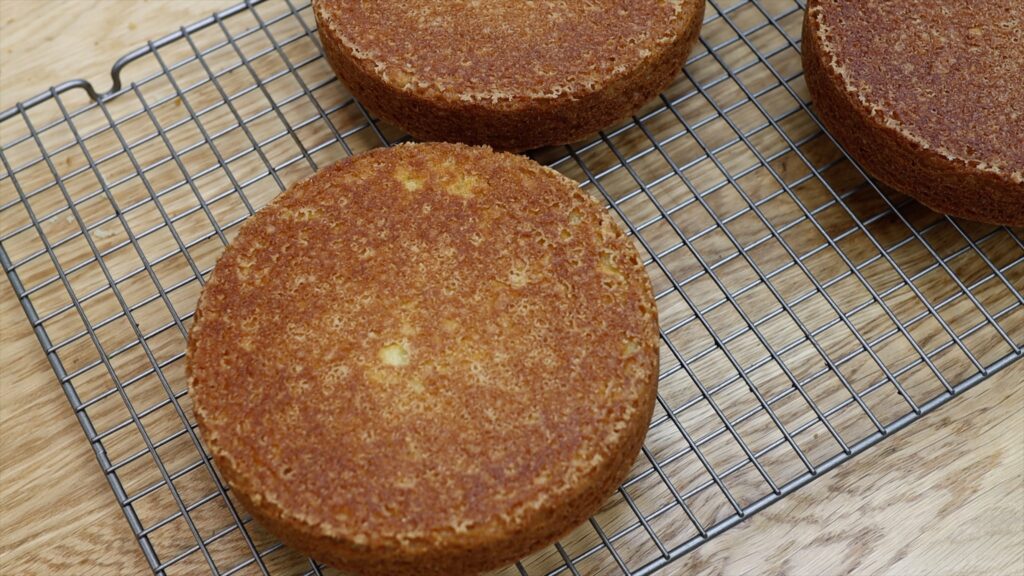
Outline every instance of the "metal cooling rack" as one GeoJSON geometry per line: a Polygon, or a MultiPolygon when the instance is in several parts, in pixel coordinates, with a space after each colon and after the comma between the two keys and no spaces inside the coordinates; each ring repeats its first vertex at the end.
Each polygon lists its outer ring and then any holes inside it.
{"type": "MultiPolygon", "coordinates": [[[[625,124],[574,145],[534,154],[606,201],[630,231],[646,257],[658,300],[663,341],[658,406],[642,453],[627,480],[592,519],[555,545],[503,571],[509,574],[652,573],[946,402],[1020,357],[1024,336],[1024,244],[1021,232],[943,218],[893,193],[881,191],[840,151],[810,112],[798,56],[802,6],[793,0],[710,0],[700,44],[674,85],[625,124]]],[[[156,574],[319,574],[331,571],[281,545],[249,519],[220,481],[197,436],[183,373],[186,334],[202,281],[240,223],[290,183],[339,158],[400,140],[403,134],[371,117],[334,77],[321,54],[309,5],[298,0],[267,0],[233,7],[134,51],[113,65],[113,89],[100,95],[87,81],[69,81],[0,114],[0,260],[150,566],[156,574]]]]}

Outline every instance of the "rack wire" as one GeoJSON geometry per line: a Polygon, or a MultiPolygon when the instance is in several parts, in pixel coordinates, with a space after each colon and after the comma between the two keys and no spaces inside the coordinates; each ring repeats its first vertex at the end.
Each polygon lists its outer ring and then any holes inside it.
{"type": "MultiPolygon", "coordinates": [[[[699,45],[675,83],[627,122],[573,145],[536,151],[533,156],[580,182],[585,190],[603,199],[636,240],[654,284],[661,323],[661,375],[657,408],[642,452],[625,482],[593,518],[555,545],[505,569],[502,574],[650,574],[919,418],[1021,357],[1024,340],[1024,248],[1021,231],[943,218],[870,181],[824,131],[810,109],[798,57],[803,6],[794,0],[710,0],[699,45]]],[[[111,90],[101,94],[85,81],[67,81],[0,114],[0,262],[154,574],[325,574],[331,570],[284,547],[250,519],[220,480],[198,437],[182,370],[187,332],[203,280],[240,224],[290,183],[337,159],[406,138],[400,131],[373,118],[334,77],[322,56],[310,7],[300,0],[254,0],[221,12],[140,48],[114,63],[111,90]]]]}

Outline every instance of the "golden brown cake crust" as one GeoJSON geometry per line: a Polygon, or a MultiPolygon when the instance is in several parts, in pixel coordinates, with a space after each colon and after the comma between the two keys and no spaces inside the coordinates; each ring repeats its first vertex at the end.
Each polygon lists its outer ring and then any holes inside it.
{"type": "Polygon", "coordinates": [[[572,0],[492,0],[484,3],[467,0],[416,0],[405,2],[360,2],[356,0],[314,0],[313,5],[326,58],[355,96],[377,114],[403,128],[418,139],[488,144],[500,149],[521,150],[574,141],[624,117],[666,88],[679,72],[699,32],[705,0],[595,0],[585,3],[572,0]]]}
{"type": "Polygon", "coordinates": [[[463,145],[423,144],[376,150],[335,164],[298,183],[245,223],[218,263],[201,297],[190,337],[188,363],[190,392],[203,438],[225,479],[251,514],[289,545],[347,571],[380,575],[474,573],[509,563],[564,534],[592,513],[625,476],[645,436],[657,389],[658,329],[650,283],[634,247],[606,211],[568,179],[526,158],[463,145]]]}
{"type": "Polygon", "coordinates": [[[806,79],[817,113],[832,134],[870,174],[888,186],[917,199],[934,210],[974,220],[1009,225],[1024,225],[1024,82],[1024,3],[1020,0],[980,0],[974,3],[949,0],[860,1],[810,0],[804,23],[803,59],[806,79]]]}

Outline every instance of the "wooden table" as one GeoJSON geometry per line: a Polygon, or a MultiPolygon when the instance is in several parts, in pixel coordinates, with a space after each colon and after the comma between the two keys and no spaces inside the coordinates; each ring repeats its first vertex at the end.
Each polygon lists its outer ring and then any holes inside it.
{"type": "MultiPolygon", "coordinates": [[[[791,574],[795,575],[886,574],[893,575],[1024,574],[1024,362],[1016,363],[958,400],[675,563],[666,573],[693,574],[791,574]]],[[[0,517],[0,574],[143,574],[148,568],[10,288],[0,287],[0,517]]],[[[143,0],[44,1],[0,0],[0,108],[5,108],[57,82],[83,76],[103,90],[109,85],[108,68],[115,58],[144,41],[234,2],[189,0],[150,2],[143,0]]]]}

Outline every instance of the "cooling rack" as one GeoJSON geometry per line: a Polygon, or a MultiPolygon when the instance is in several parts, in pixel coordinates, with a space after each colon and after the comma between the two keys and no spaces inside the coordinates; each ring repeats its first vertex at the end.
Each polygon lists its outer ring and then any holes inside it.
{"type": "MultiPolygon", "coordinates": [[[[1022,356],[1024,337],[1024,246],[1021,231],[947,219],[871,182],[821,128],[809,105],[798,56],[803,6],[793,0],[710,0],[700,43],[673,85],[629,120],[574,145],[536,151],[533,157],[576,179],[584,190],[604,200],[634,238],[651,276],[659,308],[662,347],[658,404],[643,450],[625,482],[594,517],[554,545],[500,572],[504,574],[650,574],[914,421],[1022,356]]],[[[195,428],[183,370],[187,331],[203,280],[240,224],[290,183],[337,159],[406,138],[398,129],[378,121],[336,80],[322,57],[309,4],[300,0],[255,0],[215,14],[127,54],[112,66],[113,88],[102,94],[84,80],[69,81],[0,114],[0,262],[154,574],[331,574],[331,570],[283,546],[250,519],[218,477],[195,428]]]]}

